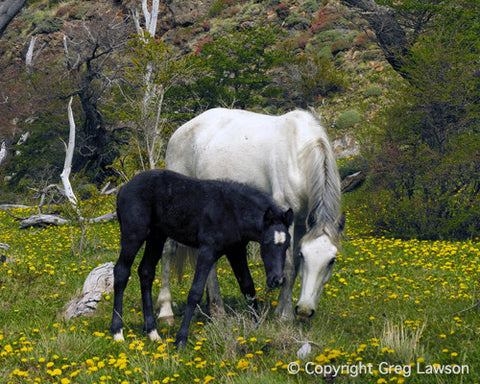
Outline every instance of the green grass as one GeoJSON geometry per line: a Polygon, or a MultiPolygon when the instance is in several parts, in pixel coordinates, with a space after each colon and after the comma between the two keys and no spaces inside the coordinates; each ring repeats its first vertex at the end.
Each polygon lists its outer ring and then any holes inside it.
{"type": "MultiPolygon", "coordinates": [[[[182,283],[173,283],[176,323],[172,326],[158,325],[164,342],[152,343],[141,333],[143,323],[138,278],[133,272],[125,296],[125,343],[114,343],[108,331],[113,299],[106,294],[93,316],[64,321],[61,316],[65,304],[80,292],[84,281],[90,270],[107,261],[116,261],[118,254],[118,226],[114,222],[87,227],[87,245],[80,256],[71,250],[79,243],[80,229],[69,226],[22,230],[10,216],[0,212],[0,242],[11,244],[0,267],[0,383],[40,382],[45,383],[273,383],[313,383],[328,382],[343,383],[480,383],[480,328],[478,308],[462,311],[477,303],[479,288],[480,245],[478,241],[462,242],[445,242],[403,241],[362,235],[359,230],[366,227],[348,212],[349,229],[331,280],[321,297],[315,319],[309,324],[283,323],[273,317],[276,293],[267,294],[262,264],[256,256],[251,257],[251,269],[262,304],[262,317],[257,323],[241,298],[240,291],[225,259],[219,265],[220,285],[229,315],[221,319],[210,319],[201,310],[197,313],[190,330],[189,345],[185,351],[177,351],[172,344],[180,322],[192,276],[192,269],[187,267],[182,283]],[[434,367],[459,369],[464,364],[470,372],[461,374],[429,374],[434,367]],[[307,339],[313,349],[307,357],[298,359],[296,353],[307,339]],[[343,369],[334,380],[328,371],[343,364],[343,369]],[[296,375],[288,374],[290,362],[302,369],[296,375]]],[[[154,295],[158,294],[160,283],[157,279],[154,285],[154,295]]],[[[293,296],[298,299],[298,283],[293,296]]],[[[14,212],[24,216],[28,212],[14,212]]]]}

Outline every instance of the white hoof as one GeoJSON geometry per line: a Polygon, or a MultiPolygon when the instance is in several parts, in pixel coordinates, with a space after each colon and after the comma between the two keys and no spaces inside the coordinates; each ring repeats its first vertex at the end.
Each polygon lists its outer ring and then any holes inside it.
{"type": "Polygon", "coordinates": [[[122,342],[125,341],[123,334],[123,331],[121,331],[117,333],[113,336],[114,341],[118,342],[122,342]]]}
{"type": "Polygon", "coordinates": [[[156,329],[154,330],[152,330],[148,335],[151,341],[155,342],[157,341],[161,341],[161,338],[156,329]]]}

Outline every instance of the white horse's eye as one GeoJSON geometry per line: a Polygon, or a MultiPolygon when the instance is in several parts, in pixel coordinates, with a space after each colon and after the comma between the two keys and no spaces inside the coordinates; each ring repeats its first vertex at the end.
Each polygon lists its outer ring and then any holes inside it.
{"type": "Polygon", "coordinates": [[[334,264],[336,260],[336,257],[335,257],[331,259],[328,264],[328,267],[333,267],[334,264]]]}

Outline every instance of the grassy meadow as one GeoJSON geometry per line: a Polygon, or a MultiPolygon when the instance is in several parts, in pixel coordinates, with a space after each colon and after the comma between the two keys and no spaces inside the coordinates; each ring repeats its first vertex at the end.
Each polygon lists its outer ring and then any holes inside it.
{"type": "MultiPolygon", "coordinates": [[[[119,231],[116,221],[82,227],[73,225],[20,230],[16,219],[0,211],[0,242],[9,243],[10,249],[2,252],[0,268],[0,383],[221,383],[480,383],[480,316],[476,304],[479,299],[480,242],[476,239],[466,242],[398,240],[372,236],[365,231],[368,225],[357,221],[354,212],[348,211],[346,237],[331,280],[321,297],[316,315],[311,324],[281,323],[273,315],[277,292],[267,293],[263,269],[258,253],[252,247],[251,268],[262,305],[262,316],[256,322],[241,299],[240,291],[226,261],[222,259],[218,267],[220,286],[227,308],[228,317],[210,320],[201,309],[192,322],[188,348],[179,352],[172,345],[180,322],[192,276],[192,268],[186,268],[181,282],[175,280],[173,286],[176,320],[174,325],[157,325],[164,341],[155,343],[149,341],[142,332],[143,321],[138,277],[134,272],[126,291],[124,311],[126,342],[114,343],[108,331],[113,301],[113,294],[105,294],[96,312],[91,316],[64,321],[62,315],[65,304],[81,291],[84,280],[93,268],[108,261],[116,261],[119,249],[119,231]],[[296,353],[306,341],[310,341],[311,353],[299,358],[296,353]]],[[[17,216],[27,216],[31,211],[18,209],[11,212],[17,216]]],[[[154,295],[158,295],[160,280],[154,282],[154,295]]],[[[107,202],[101,209],[109,210],[112,204],[107,202]]],[[[293,295],[298,298],[298,285],[293,295]]]]}

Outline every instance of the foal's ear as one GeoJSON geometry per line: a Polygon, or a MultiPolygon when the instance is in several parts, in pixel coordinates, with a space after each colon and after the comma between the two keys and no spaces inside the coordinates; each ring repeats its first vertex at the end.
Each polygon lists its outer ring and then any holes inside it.
{"type": "Polygon", "coordinates": [[[264,214],[263,221],[263,223],[264,227],[268,227],[274,224],[276,216],[272,208],[273,207],[268,207],[264,214]]]}
{"type": "Polygon", "coordinates": [[[289,226],[293,223],[294,215],[293,211],[290,207],[288,210],[284,212],[283,217],[283,221],[287,227],[291,227],[289,226]]]}

